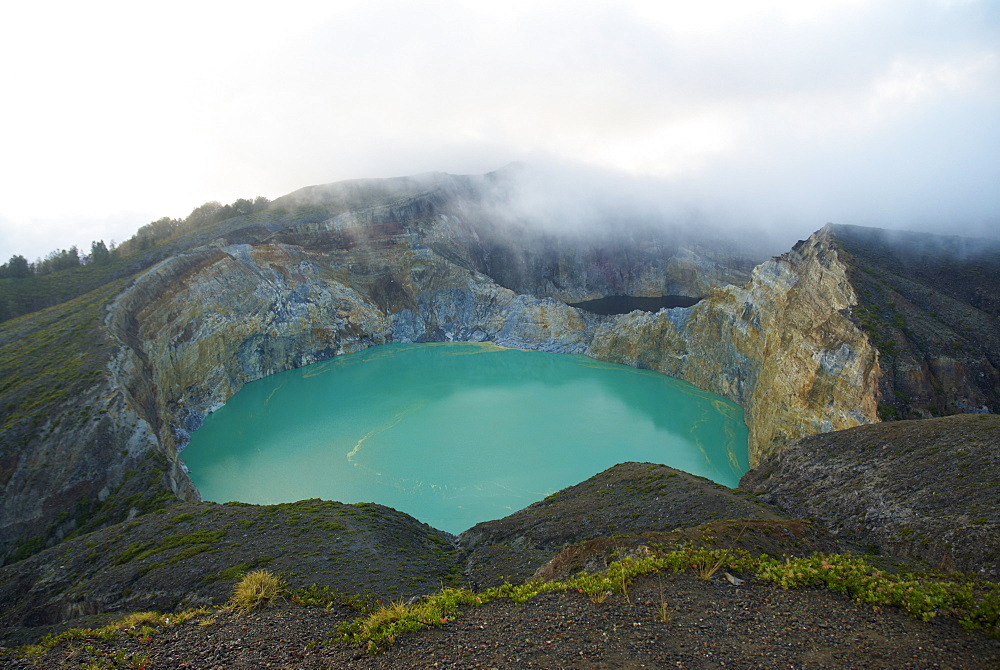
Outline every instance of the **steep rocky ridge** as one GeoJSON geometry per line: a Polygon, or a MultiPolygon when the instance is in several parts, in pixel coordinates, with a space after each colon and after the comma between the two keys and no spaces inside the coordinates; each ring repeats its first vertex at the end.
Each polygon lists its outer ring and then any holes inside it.
{"type": "Polygon", "coordinates": [[[883,423],[807,437],[792,443],[743,477],[740,487],[794,516],[814,517],[839,536],[889,554],[917,558],[942,569],[976,572],[994,580],[1000,575],[1000,425],[1000,416],[979,414],[883,423]]]}
{"type": "MultiPolygon", "coordinates": [[[[293,589],[315,584],[357,597],[393,600],[434,592],[443,585],[470,585],[480,588],[509,579],[520,582],[548,564],[561,551],[587,541],[614,536],[612,546],[621,549],[654,540],[663,546],[711,542],[707,535],[726,535],[725,528],[699,532],[697,526],[722,519],[742,518],[750,530],[738,534],[756,542],[769,535],[785,539],[780,548],[790,552],[840,548],[820,531],[801,532],[802,522],[790,522],[782,513],[750,496],[659,464],[623,463],[503,519],[481,523],[456,538],[390,508],[366,503],[352,505],[316,500],[265,506],[199,502],[181,504],[69,540],[20,562],[0,568],[0,646],[18,639],[27,641],[66,621],[93,626],[96,616],[144,610],[171,611],[224,602],[241,573],[263,567],[282,575],[293,589]]],[[[603,557],[602,550],[590,546],[587,552],[603,557]]]]}
{"type": "Polygon", "coordinates": [[[878,355],[865,333],[852,321],[850,311],[857,299],[827,227],[783,255],[756,267],[747,285],[718,287],[694,307],[660,311],[656,314],[634,313],[606,321],[596,333],[589,352],[602,359],[658,370],[734,400],[746,409],[751,467],[790,439],[814,433],[840,429],[877,420],[878,355]]]}
{"type": "MultiPolygon", "coordinates": [[[[95,376],[0,434],[3,494],[0,504],[0,551],[14,558],[78,532],[162,506],[172,500],[198,498],[177,457],[191,430],[249,380],[388,341],[490,340],[506,346],[579,353],[675,375],[738,402],[746,409],[752,465],[780,449],[785,442],[806,435],[877,421],[879,403],[886,404],[882,357],[858,309],[857,270],[862,251],[838,242],[839,228],[828,226],[786,253],[757,266],[743,284],[752,257],[670,229],[655,229],[641,221],[607,236],[557,235],[551,228],[531,228],[527,219],[504,216],[504,173],[478,177],[436,175],[390,180],[370,180],[307,188],[275,201],[268,210],[168,242],[175,252],[130,281],[89,299],[91,336],[80,351],[60,351],[60,361],[84,356],[95,376]],[[622,293],[703,297],[694,307],[608,316],[590,314],[561,302],[622,293]]],[[[54,317],[39,313],[4,325],[4,361],[21,349],[15,330],[54,317]]],[[[956,383],[951,408],[981,402],[956,383]]],[[[21,404],[35,407],[44,384],[36,384],[21,404]]],[[[15,361],[4,368],[4,378],[17,379],[23,366],[15,361]]],[[[959,380],[978,373],[981,368],[952,366],[959,380]]],[[[48,337],[52,325],[27,330],[48,337]]],[[[61,315],[74,315],[74,306],[62,306],[61,315]]]]}
{"type": "Polygon", "coordinates": [[[882,370],[879,381],[882,418],[921,418],[974,411],[995,412],[1000,403],[1000,242],[912,233],[904,236],[896,232],[850,226],[833,226],[836,247],[845,258],[849,278],[859,297],[854,314],[881,352],[882,370]]]}

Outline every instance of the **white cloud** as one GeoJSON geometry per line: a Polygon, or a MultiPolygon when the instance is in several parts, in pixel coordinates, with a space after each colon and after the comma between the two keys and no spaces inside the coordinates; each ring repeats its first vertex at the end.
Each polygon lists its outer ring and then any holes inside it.
{"type": "Polygon", "coordinates": [[[997,199],[977,187],[996,174],[1000,85],[998,11],[988,0],[958,2],[898,0],[627,2],[316,2],[287,3],[183,2],[152,6],[132,2],[26,3],[0,10],[0,79],[6,103],[0,110],[0,257],[19,251],[33,256],[69,243],[90,244],[66,222],[117,219],[123,211],[138,212],[131,229],[161,215],[182,216],[205,200],[281,194],[301,186],[347,178],[430,171],[481,172],[538,155],[671,180],[671,191],[711,212],[774,221],[804,219],[809,228],[846,215],[850,221],[910,225],[913,211],[948,211],[948,219],[997,219],[997,199]],[[878,176],[877,191],[859,175],[878,176]],[[30,230],[51,230],[40,242],[30,230]]]}

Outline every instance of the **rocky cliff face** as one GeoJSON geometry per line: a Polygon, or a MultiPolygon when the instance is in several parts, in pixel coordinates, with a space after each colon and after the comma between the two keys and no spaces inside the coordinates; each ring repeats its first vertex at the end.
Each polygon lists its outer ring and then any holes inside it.
{"type": "Polygon", "coordinates": [[[1000,245],[997,241],[892,232],[867,228],[839,226],[833,228],[835,243],[848,268],[848,276],[859,298],[853,314],[880,352],[883,371],[879,378],[880,414],[884,419],[919,418],[969,412],[995,412],[1000,403],[1000,245]]]}
{"type": "Polygon", "coordinates": [[[666,310],[656,314],[634,313],[607,321],[596,333],[589,352],[603,359],[658,370],[734,400],[746,409],[751,466],[789,440],[808,434],[840,429],[877,420],[878,356],[864,332],[851,321],[850,310],[857,300],[828,230],[822,230],[786,254],[757,266],[745,287],[719,287],[693,308],[666,310]]]}
{"type": "MultiPolygon", "coordinates": [[[[490,231],[491,241],[485,244],[477,231],[485,228],[474,213],[465,222],[453,212],[474,209],[475,201],[467,184],[448,182],[426,193],[397,188],[398,199],[381,193],[375,205],[335,213],[326,219],[289,224],[272,232],[269,227],[233,231],[209,245],[169,258],[141,276],[108,306],[107,326],[123,345],[115,368],[116,384],[126,389],[171,459],[204,417],[248,381],[276,372],[389,341],[491,340],[502,345],[584,354],[602,319],[547,297],[515,293],[475,269],[498,261],[494,257],[515,239],[508,229],[490,231]]],[[[671,266],[709,264],[719,272],[691,273],[692,281],[683,290],[697,292],[721,274],[728,277],[740,271],[685,250],[671,266]]],[[[657,254],[647,250],[639,262],[614,266],[619,273],[647,276],[657,254]]],[[[529,267],[512,263],[504,275],[513,284],[533,283],[537,278],[529,267]]],[[[289,199],[315,207],[333,195],[310,189],[289,199]]],[[[577,279],[587,285],[589,275],[604,272],[585,263],[577,279]]],[[[552,263],[565,263],[569,252],[555,251],[552,263]]],[[[579,251],[579,246],[571,241],[562,246],[579,251]]],[[[613,283],[614,290],[635,286],[613,283]]],[[[278,210],[293,204],[277,201],[278,210]]],[[[178,481],[177,492],[187,489],[178,481]]]]}
{"type": "MultiPolygon", "coordinates": [[[[599,318],[551,299],[518,294],[423,247],[404,231],[331,225],[326,232],[331,237],[350,235],[351,244],[327,240],[324,252],[276,242],[214,246],[173,258],[152,269],[119,296],[109,312],[109,325],[129,346],[133,361],[118,383],[144,399],[145,417],[168,449],[180,445],[205,414],[221,404],[244,383],[275,372],[388,341],[490,340],[505,346],[575,353],[665,372],[734,400],[748,409],[753,463],[788,439],[876,420],[876,356],[865,335],[846,315],[855,298],[827,233],[819,234],[784,257],[757,267],[746,287],[718,287],[695,307],[599,318]]],[[[318,226],[310,226],[313,241],[323,240],[318,226]]]]}
{"type": "Polygon", "coordinates": [[[462,178],[434,175],[417,179],[353,182],[307,189],[276,201],[268,211],[244,221],[230,221],[133,279],[123,290],[111,292],[91,327],[105,345],[89,353],[100,377],[51,409],[43,432],[20,428],[26,440],[8,441],[2,451],[4,495],[0,508],[2,553],[31,537],[48,544],[81,527],[74,505],[83,504],[98,525],[146,510],[166,497],[197,498],[177,455],[192,429],[245,383],[265,375],[389,341],[489,340],[505,346],[577,353],[663,372],[734,400],[746,408],[751,463],[755,465],[792,438],[877,421],[883,371],[880,353],[857,316],[856,267],[830,227],[746,274],[750,259],[724,247],[718,250],[676,234],[639,227],[605,249],[601,238],[561,238],[548,232],[525,233],[524,222],[495,219],[495,178],[462,178]],[[573,308],[554,298],[581,299],[626,292],[704,297],[695,307],[602,317],[573,308]],[[98,416],[82,431],[69,420],[86,406],[98,416]]]}
{"type": "Polygon", "coordinates": [[[138,414],[129,393],[111,378],[121,346],[102,325],[102,307],[121,287],[120,283],[45,311],[4,324],[0,345],[3,384],[0,444],[0,554],[17,559],[71,534],[98,527],[159,507],[175,498],[171,492],[169,470],[174,469],[186,481],[177,463],[171,463],[159,449],[153,426],[138,414]]]}
{"type": "Polygon", "coordinates": [[[419,253],[404,239],[381,239],[379,244],[320,252],[280,243],[224,245],[198,249],[154,267],[121,294],[109,308],[107,320],[110,329],[126,344],[115,372],[120,386],[127,389],[168,450],[184,444],[188,432],[199,426],[204,414],[218,407],[246,382],[274,373],[390,341],[491,340],[506,345],[583,352],[588,332],[588,316],[553,300],[518,295],[430,253],[419,253]]]}

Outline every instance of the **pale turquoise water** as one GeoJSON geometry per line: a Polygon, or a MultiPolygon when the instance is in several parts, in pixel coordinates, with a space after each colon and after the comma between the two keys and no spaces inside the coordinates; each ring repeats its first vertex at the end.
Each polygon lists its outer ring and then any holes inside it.
{"type": "Polygon", "coordinates": [[[586,357],[504,349],[486,342],[381,346],[250,383],[207,419],[181,454],[205,500],[270,504],[314,497],[345,502],[376,502],[404,511],[437,528],[458,533],[480,521],[499,518],[622,461],[659,462],[734,487],[747,468],[747,434],[741,407],[684,382],[655,373],[601,362],[586,357]]]}

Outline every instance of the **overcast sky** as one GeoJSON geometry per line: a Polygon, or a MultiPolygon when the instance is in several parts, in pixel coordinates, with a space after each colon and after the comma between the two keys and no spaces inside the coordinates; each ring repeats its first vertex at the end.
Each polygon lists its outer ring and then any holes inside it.
{"type": "Polygon", "coordinates": [[[396,176],[431,171],[483,173],[515,160],[573,165],[662,181],[663,196],[705,218],[734,224],[761,223],[808,234],[828,221],[994,235],[1000,226],[1000,3],[995,0],[774,0],[624,1],[340,0],[120,2],[20,1],[3,3],[0,19],[0,262],[19,252],[32,260],[55,248],[128,238],[141,225],[162,216],[182,217],[205,201],[281,195],[303,186],[361,177],[396,176]]]}

